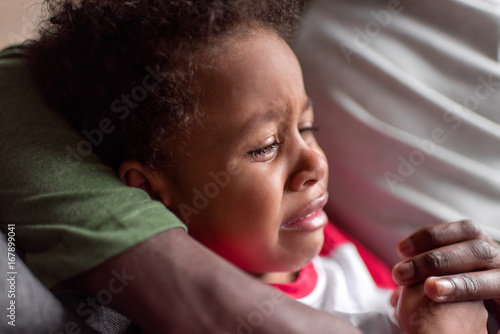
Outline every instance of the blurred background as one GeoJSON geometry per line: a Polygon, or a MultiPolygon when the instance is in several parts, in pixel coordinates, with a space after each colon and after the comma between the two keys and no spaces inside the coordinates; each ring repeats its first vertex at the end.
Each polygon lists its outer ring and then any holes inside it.
{"type": "Polygon", "coordinates": [[[35,37],[38,23],[40,20],[42,0],[0,0],[0,49],[1,49],[8,45],[23,42],[25,39],[35,37]]]}

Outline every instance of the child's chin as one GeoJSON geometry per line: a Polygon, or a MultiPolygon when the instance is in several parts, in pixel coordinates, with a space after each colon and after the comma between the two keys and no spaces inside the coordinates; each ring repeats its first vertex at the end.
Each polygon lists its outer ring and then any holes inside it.
{"type": "Polygon", "coordinates": [[[290,254],[295,254],[296,262],[298,267],[292,268],[292,270],[299,270],[305,266],[312,261],[314,257],[318,255],[322,249],[324,241],[324,234],[323,229],[321,229],[302,237],[302,240],[297,240],[297,247],[290,247],[290,254]]]}

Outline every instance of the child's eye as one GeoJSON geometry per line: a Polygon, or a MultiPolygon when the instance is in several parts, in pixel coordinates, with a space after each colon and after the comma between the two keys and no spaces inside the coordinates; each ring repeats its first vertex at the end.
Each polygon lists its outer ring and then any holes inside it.
{"type": "Polygon", "coordinates": [[[315,141],[315,134],[317,130],[317,128],[313,126],[305,126],[307,127],[299,128],[299,132],[304,140],[305,142],[310,143],[314,141],[315,141]]]}
{"type": "Polygon", "coordinates": [[[252,157],[260,161],[266,161],[274,157],[277,151],[278,146],[283,142],[276,142],[276,141],[271,144],[259,149],[248,152],[252,157]]]}
{"type": "Polygon", "coordinates": [[[299,133],[303,134],[309,132],[313,134],[314,135],[318,130],[318,128],[316,127],[307,127],[299,129],[299,133]]]}
{"type": "Polygon", "coordinates": [[[309,138],[315,138],[315,133],[317,132],[317,128],[313,126],[309,126],[309,127],[300,128],[299,131],[299,132],[305,140],[309,138]]]}

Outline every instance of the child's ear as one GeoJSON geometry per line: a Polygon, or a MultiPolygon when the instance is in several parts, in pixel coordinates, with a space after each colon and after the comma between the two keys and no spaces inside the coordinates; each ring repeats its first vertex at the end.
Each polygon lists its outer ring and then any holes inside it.
{"type": "Polygon", "coordinates": [[[167,190],[168,189],[166,181],[156,173],[151,170],[138,161],[134,160],[127,160],[122,163],[119,169],[118,174],[119,178],[128,186],[142,189],[148,193],[151,198],[162,202],[168,207],[170,203],[170,197],[167,190]]]}

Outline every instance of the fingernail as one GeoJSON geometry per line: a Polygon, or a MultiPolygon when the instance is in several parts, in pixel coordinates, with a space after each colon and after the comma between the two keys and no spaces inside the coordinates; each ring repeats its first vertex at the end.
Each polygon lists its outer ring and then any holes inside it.
{"type": "Polygon", "coordinates": [[[445,297],[450,295],[454,292],[455,288],[455,286],[452,281],[451,281],[447,279],[443,279],[436,281],[437,291],[439,297],[445,297]]]}
{"type": "Polygon", "coordinates": [[[401,242],[398,247],[400,253],[405,256],[410,256],[414,254],[415,250],[414,245],[411,239],[406,239],[401,242]]]}
{"type": "Polygon", "coordinates": [[[412,261],[409,261],[398,264],[396,268],[396,272],[401,281],[408,281],[414,277],[414,268],[413,263],[412,261]]]}

